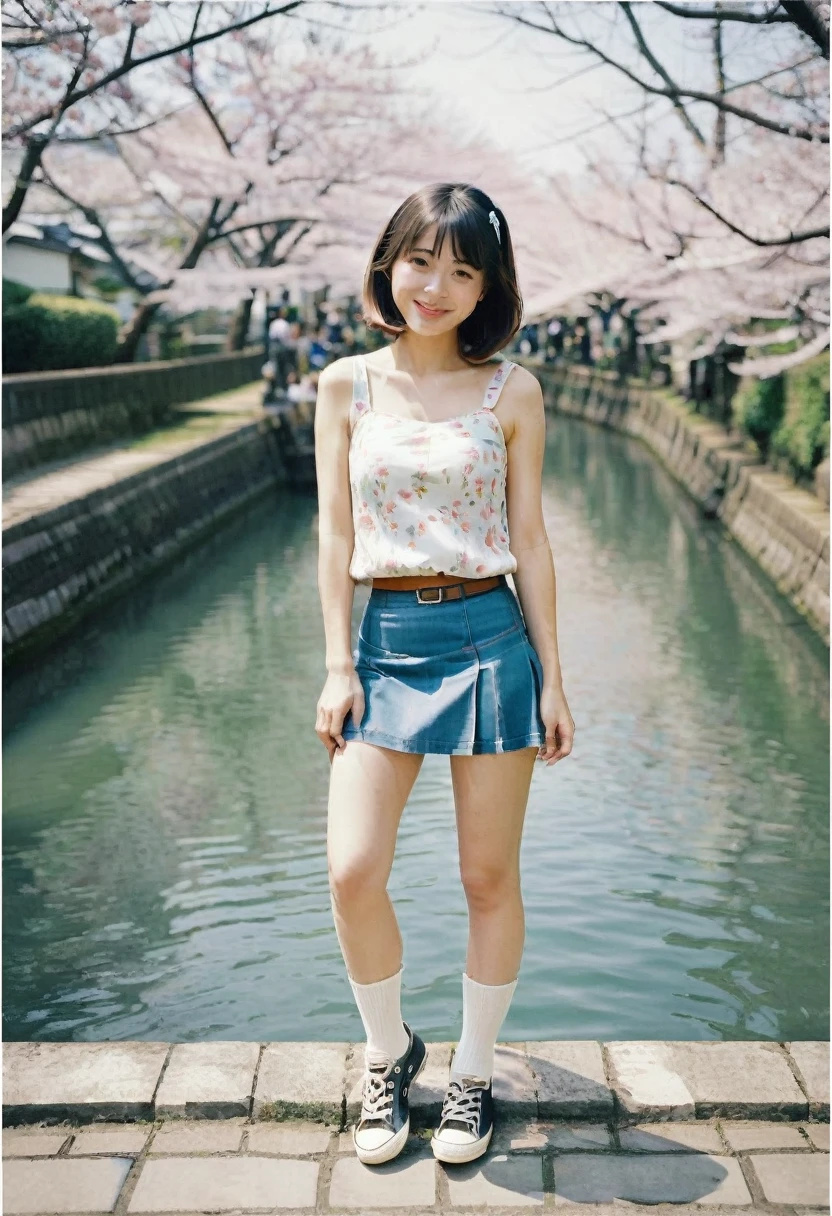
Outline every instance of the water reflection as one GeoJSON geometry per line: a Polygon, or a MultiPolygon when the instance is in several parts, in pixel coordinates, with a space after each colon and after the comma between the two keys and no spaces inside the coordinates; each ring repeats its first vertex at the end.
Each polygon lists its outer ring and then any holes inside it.
{"type": "MultiPolygon", "coordinates": [[[[523,850],[528,942],[520,982],[504,1033],[506,1038],[827,1038],[828,676],[827,649],[716,524],[707,523],[638,442],[559,416],[550,420],[544,503],[559,576],[559,621],[566,689],[578,730],[573,756],[552,770],[535,771],[523,850]]],[[[5,1010],[7,1038],[340,1039],[362,1034],[331,923],[324,851],[328,761],[312,729],[323,673],[323,640],[316,588],[315,506],[307,499],[279,495],[227,529],[185,563],[7,692],[5,780],[5,1010]]],[[[467,916],[458,877],[448,760],[428,756],[404,816],[391,886],[405,938],[405,1013],[428,1038],[455,1038],[459,1025],[467,916]]],[[[355,628],[367,591],[357,590],[355,628]]]]}

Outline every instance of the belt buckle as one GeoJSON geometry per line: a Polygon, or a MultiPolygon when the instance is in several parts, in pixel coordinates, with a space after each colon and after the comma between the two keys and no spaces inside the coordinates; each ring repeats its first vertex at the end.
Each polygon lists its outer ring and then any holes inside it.
{"type": "Polygon", "coordinates": [[[416,591],[417,602],[421,604],[433,604],[443,602],[445,587],[435,587],[433,588],[417,588],[416,591]],[[422,595],[426,592],[430,594],[437,593],[437,598],[423,599],[422,595]]]}

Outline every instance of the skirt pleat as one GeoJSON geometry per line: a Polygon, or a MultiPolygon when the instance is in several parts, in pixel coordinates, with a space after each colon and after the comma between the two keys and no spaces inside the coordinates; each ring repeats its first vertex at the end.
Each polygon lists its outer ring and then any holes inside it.
{"type": "Polygon", "coordinates": [[[345,740],[357,739],[395,750],[423,754],[467,755],[504,752],[544,744],[546,731],[538,710],[543,680],[542,664],[529,639],[517,598],[504,580],[497,588],[471,597],[434,604],[418,604],[412,594],[373,589],[365,606],[353,659],[365,696],[365,710],[359,726],[354,726],[349,713],[341,731],[345,740]]]}

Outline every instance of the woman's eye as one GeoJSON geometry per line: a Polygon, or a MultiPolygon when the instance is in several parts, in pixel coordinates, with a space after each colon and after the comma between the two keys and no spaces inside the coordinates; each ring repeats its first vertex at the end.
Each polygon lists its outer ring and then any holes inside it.
{"type": "Polygon", "coordinates": [[[424,258],[416,256],[411,259],[414,263],[424,266],[428,265],[424,258]]]}
{"type": "Polygon", "coordinates": [[[469,272],[462,270],[456,272],[468,279],[472,278],[471,274],[469,272]]]}

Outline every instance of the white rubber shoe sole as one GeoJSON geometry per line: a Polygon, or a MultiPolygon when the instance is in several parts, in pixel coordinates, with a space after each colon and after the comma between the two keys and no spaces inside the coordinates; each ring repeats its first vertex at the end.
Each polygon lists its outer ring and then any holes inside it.
{"type": "Polygon", "coordinates": [[[431,1144],[435,1158],[440,1161],[450,1164],[461,1164],[473,1161],[485,1153],[492,1137],[493,1125],[486,1135],[477,1140],[466,1143],[454,1143],[443,1140],[434,1135],[431,1139],[431,1144]]]}
{"type": "MultiPolygon", "coordinates": [[[[372,1165],[379,1165],[393,1159],[401,1152],[408,1138],[410,1127],[410,1117],[408,1113],[408,1119],[395,1135],[381,1145],[374,1149],[363,1149],[356,1144],[355,1137],[357,1125],[353,1128],[353,1143],[357,1157],[363,1164],[372,1165]]],[[[427,1049],[422,1062],[410,1081],[408,1087],[409,1091],[427,1063],[427,1049]]]]}

